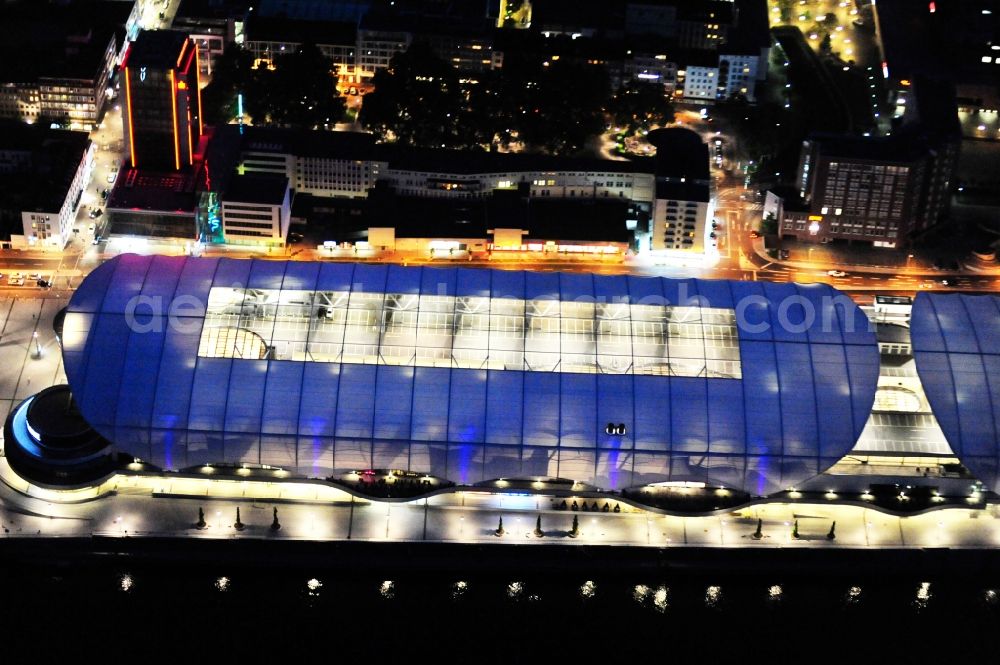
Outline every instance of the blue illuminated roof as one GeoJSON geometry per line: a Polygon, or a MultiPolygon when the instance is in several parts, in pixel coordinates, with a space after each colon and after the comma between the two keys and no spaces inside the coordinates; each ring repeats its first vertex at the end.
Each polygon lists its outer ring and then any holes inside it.
{"type": "Polygon", "coordinates": [[[793,486],[828,468],[853,447],[873,405],[879,365],[878,349],[866,317],[848,298],[829,286],[390,265],[121,255],[96,268],[77,289],[68,308],[63,335],[66,373],[85,419],[123,451],[170,470],[212,462],[268,464],[318,478],[343,469],[392,468],[426,472],[464,484],[504,477],[564,477],[612,489],[671,480],[703,481],[763,494],[793,486]],[[492,356],[496,331],[483,322],[482,345],[465,344],[478,316],[457,310],[474,305],[486,313],[521,306],[524,314],[503,320],[517,348],[501,362],[492,356]],[[423,302],[446,308],[443,346],[401,341],[407,296],[421,308],[413,320],[424,326],[423,302]],[[733,315],[736,334],[726,340],[726,325],[691,324],[680,313],[691,305],[733,315]],[[538,362],[528,349],[539,340],[553,345],[550,365],[538,362]],[[638,357],[652,338],[664,349],[664,363],[638,357]],[[738,372],[713,371],[717,357],[738,357],[738,372]],[[637,320],[660,307],[668,320],[640,326],[637,320]],[[321,297],[326,304],[297,320],[296,309],[321,297]],[[624,319],[611,318],[610,309],[588,303],[619,303],[624,319]],[[375,339],[372,345],[347,343],[359,331],[375,339]],[[625,425],[625,435],[606,433],[608,423],[625,425]],[[334,330],[345,330],[343,342],[327,341],[334,330]],[[594,312],[590,317],[567,319],[570,311],[594,312]],[[298,329],[304,341],[288,342],[298,329]],[[626,330],[618,338],[603,330],[626,330]],[[357,309],[374,299],[375,309],[357,309]],[[702,350],[690,354],[692,339],[702,350]]]}
{"type": "Polygon", "coordinates": [[[920,293],[914,303],[911,318],[911,339],[918,372],[930,405],[952,449],[966,467],[992,490],[999,491],[998,460],[1000,453],[1000,298],[989,295],[932,294],[920,293]]]}

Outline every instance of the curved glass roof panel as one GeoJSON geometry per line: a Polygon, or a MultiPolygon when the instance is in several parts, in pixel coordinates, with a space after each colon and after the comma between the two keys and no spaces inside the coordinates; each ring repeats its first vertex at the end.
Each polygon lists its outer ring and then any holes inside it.
{"type": "Polygon", "coordinates": [[[125,452],[172,470],[210,462],[270,464],[315,477],[345,469],[408,468],[466,483],[500,477],[565,477],[613,488],[670,480],[703,481],[763,494],[792,486],[824,470],[849,451],[859,437],[874,401],[879,359],[874,335],[857,305],[831,287],[567,273],[122,255],[93,270],[71,299],[64,327],[66,372],[86,420],[125,452]]]}
{"type": "Polygon", "coordinates": [[[990,295],[938,294],[920,293],[914,301],[911,317],[911,340],[918,373],[929,403],[951,448],[967,468],[992,491],[1000,491],[1000,342],[1000,298],[990,295]]]}

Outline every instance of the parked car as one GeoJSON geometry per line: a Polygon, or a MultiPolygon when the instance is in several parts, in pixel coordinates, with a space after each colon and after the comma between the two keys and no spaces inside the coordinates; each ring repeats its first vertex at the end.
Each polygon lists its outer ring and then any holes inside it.
{"type": "Polygon", "coordinates": [[[36,282],[37,286],[43,288],[49,288],[52,286],[51,282],[43,279],[38,279],[36,282]]]}
{"type": "Polygon", "coordinates": [[[843,271],[839,270],[828,270],[826,275],[833,277],[846,277],[847,273],[843,271]]]}
{"type": "Polygon", "coordinates": [[[8,280],[8,286],[23,286],[24,282],[23,278],[19,278],[10,277],[8,280]]]}

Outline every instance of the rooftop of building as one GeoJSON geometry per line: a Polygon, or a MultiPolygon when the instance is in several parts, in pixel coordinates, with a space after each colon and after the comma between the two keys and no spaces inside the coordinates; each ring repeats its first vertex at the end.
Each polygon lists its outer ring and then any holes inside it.
{"type": "Polygon", "coordinates": [[[377,158],[388,163],[391,168],[397,170],[427,171],[459,175],[468,174],[518,172],[566,172],[581,171],[623,173],[653,173],[653,160],[649,158],[638,158],[631,160],[609,160],[586,157],[564,157],[532,153],[499,153],[411,147],[392,144],[377,144],[376,149],[377,158]]]}
{"type": "MultiPolygon", "coordinates": [[[[332,159],[381,161],[398,170],[428,171],[455,175],[489,173],[522,172],[586,171],[620,173],[653,173],[654,160],[650,158],[638,158],[631,160],[609,160],[585,157],[562,157],[531,153],[497,153],[412,147],[393,144],[377,144],[372,134],[361,132],[337,132],[272,128],[245,127],[237,142],[243,152],[264,152],[294,154],[300,157],[314,157],[332,159]]],[[[233,124],[218,129],[217,134],[239,137],[240,129],[233,124]]],[[[707,155],[704,175],[707,179],[707,155]]]]}
{"type": "Polygon", "coordinates": [[[273,174],[248,174],[236,176],[230,179],[222,196],[222,201],[226,203],[242,203],[268,205],[280,205],[284,202],[288,189],[288,179],[284,176],[273,174]]]}
{"type": "Polygon", "coordinates": [[[104,57],[110,42],[115,38],[120,45],[124,40],[124,27],[131,10],[131,3],[109,1],[79,0],[54,10],[51,2],[12,2],[0,5],[0,23],[4,29],[4,38],[0,44],[0,82],[32,82],[40,77],[82,79],[96,78],[104,62],[104,57]]]}
{"type": "Polygon", "coordinates": [[[337,202],[329,199],[304,196],[296,196],[295,215],[307,218],[312,222],[326,222],[337,240],[348,240],[362,236],[371,227],[392,227],[397,238],[485,239],[491,229],[503,228],[522,229],[528,239],[589,242],[630,242],[632,235],[625,225],[631,212],[627,202],[615,200],[601,201],[547,200],[529,199],[517,191],[496,191],[491,196],[480,199],[452,199],[400,196],[390,190],[377,188],[368,199],[337,202]]]}
{"type": "Polygon", "coordinates": [[[256,10],[261,16],[284,16],[301,19],[323,21],[357,21],[364,15],[373,4],[372,0],[339,0],[335,3],[328,0],[260,0],[259,5],[255,4],[256,10]]]}
{"type": "Polygon", "coordinates": [[[238,17],[246,15],[254,4],[254,0],[181,0],[175,13],[175,19],[197,19],[210,18],[219,19],[233,17],[238,17]]]}
{"type": "Polygon", "coordinates": [[[709,153],[708,147],[697,132],[681,127],[658,128],[648,134],[647,139],[657,150],[655,158],[655,172],[658,177],[696,181],[707,184],[710,178],[709,153]]]}
{"type": "Polygon", "coordinates": [[[656,184],[656,198],[659,199],[701,202],[708,203],[710,200],[710,189],[709,185],[695,182],[678,182],[658,180],[656,184]]]}
{"type": "Polygon", "coordinates": [[[947,136],[957,139],[961,137],[962,130],[957,111],[956,87],[952,82],[940,79],[934,79],[924,76],[918,76],[911,83],[913,93],[904,115],[904,125],[916,125],[913,129],[925,134],[937,136],[947,136]]]}
{"type": "Polygon", "coordinates": [[[175,68],[189,37],[186,32],[167,30],[143,30],[139,35],[130,48],[127,58],[128,66],[134,66],[149,67],[160,70],[165,70],[175,68]]]}
{"type": "Polygon", "coordinates": [[[245,36],[247,41],[264,41],[298,43],[309,43],[319,45],[333,45],[356,46],[356,24],[352,22],[295,18],[286,16],[266,16],[253,13],[245,27],[245,36]]]}
{"type": "MultiPolygon", "coordinates": [[[[0,125],[0,152],[13,151],[27,154],[28,158],[15,162],[21,165],[1,169],[0,178],[0,209],[17,212],[30,211],[58,212],[62,205],[79,166],[90,145],[90,139],[86,132],[50,129],[40,125],[29,125],[15,120],[1,120],[0,125]]],[[[0,159],[0,167],[7,167],[0,159]]]]}
{"type": "Polygon", "coordinates": [[[937,0],[933,3],[934,11],[929,11],[928,3],[909,0],[878,0],[877,9],[881,39],[890,75],[893,79],[912,79],[921,74],[947,78],[958,82],[981,81],[996,83],[996,58],[999,54],[991,48],[1000,42],[1000,7],[995,0],[937,0]]]}
{"type": "Polygon", "coordinates": [[[879,343],[910,344],[910,331],[908,327],[899,324],[878,322],[874,324],[877,339],[879,343]]]}
{"type": "Polygon", "coordinates": [[[126,167],[119,173],[114,187],[109,196],[106,207],[110,210],[146,211],[169,214],[193,214],[197,201],[199,185],[204,176],[200,169],[196,169],[177,172],[160,172],[126,167]]]}
{"type": "Polygon", "coordinates": [[[879,137],[863,137],[838,134],[818,133],[810,136],[809,140],[818,144],[820,153],[825,157],[851,160],[893,163],[911,163],[920,159],[926,154],[926,145],[915,137],[911,136],[898,135],[879,137]]]}

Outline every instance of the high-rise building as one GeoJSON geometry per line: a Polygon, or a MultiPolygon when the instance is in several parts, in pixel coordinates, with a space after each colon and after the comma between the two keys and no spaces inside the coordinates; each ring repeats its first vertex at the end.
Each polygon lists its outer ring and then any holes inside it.
{"type": "Polygon", "coordinates": [[[143,31],[126,54],[122,67],[126,108],[123,117],[124,140],[132,167],[159,170],[178,170],[193,164],[202,129],[198,51],[193,41],[185,33],[174,31],[143,31]]]}

